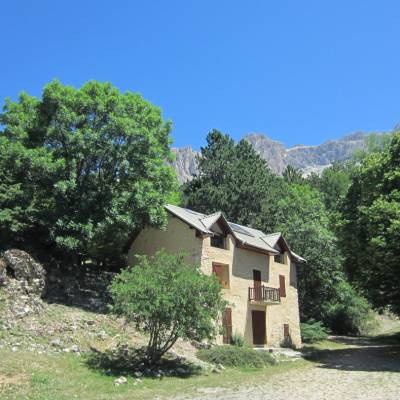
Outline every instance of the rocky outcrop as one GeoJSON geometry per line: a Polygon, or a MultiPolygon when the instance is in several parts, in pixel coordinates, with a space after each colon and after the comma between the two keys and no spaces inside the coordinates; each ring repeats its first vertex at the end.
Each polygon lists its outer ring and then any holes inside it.
{"type": "MultiPolygon", "coordinates": [[[[316,146],[297,145],[291,148],[287,148],[281,143],[270,138],[264,134],[254,133],[250,133],[244,137],[268,164],[272,171],[278,174],[282,174],[287,165],[291,165],[302,170],[304,174],[315,172],[319,173],[325,168],[329,166],[336,161],[342,161],[351,158],[357,150],[365,149],[365,138],[369,135],[359,132],[344,137],[337,140],[331,140],[316,146]]],[[[176,148],[173,150],[177,159],[172,163],[176,170],[179,181],[184,182],[191,179],[198,173],[196,161],[196,156],[198,153],[190,147],[176,148]]]]}
{"type": "Polygon", "coordinates": [[[184,182],[190,180],[193,176],[197,175],[198,170],[197,167],[196,157],[199,153],[195,151],[189,146],[185,147],[173,149],[173,153],[175,154],[175,159],[172,164],[176,171],[178,178],[180,182],[184,182]]]}
{"type": "Polygon", "coordinates": [[[34,259],[31,255],[24,251],[16,249],[12,249],[4,252],[0,255],[0,279],[3,283],[3,285],[8,285],[12,281],[16,281],[21,288],[26,294],[40,297],[43,293],[45,287],[46,273],[42,265],[34,259]]]}

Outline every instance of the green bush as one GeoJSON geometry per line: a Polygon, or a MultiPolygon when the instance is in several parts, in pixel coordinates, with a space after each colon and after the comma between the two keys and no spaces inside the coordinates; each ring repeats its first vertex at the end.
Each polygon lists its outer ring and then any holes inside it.
{"type": "Polygon", "coordinates": [[[325,329],[320,321],[317,321],[311,320],[306,323],[301,323],[301,337],[303,342],[306,343],[312,343],[320,341],[325,339],[329,336],[328,335],[325,329]]]}
{"type": "Polygon", "coordinates": [[[240,333],[236,332],[232,335],[231,342],[231,343],[233,346],[240,347],[244,347],[247,345],[246,341],[242,335],[240,333]]]}
{"type": "Polygon", "coordinates": [[[340,334],[352,334],[354,335],[367,334],[368,332],[374,324],[374,318],[371,312],[371,308],[368,302],[364,297],[360,296],[350,284],[344,281],[339,283],[337,289],[338,299],[328,307],[325,320],[326,325],[335,333],[340,334]]]}
{"type": "Polygon", "coordinates": [[[257,351],[249,347],[225,346],[217,346],[210,349],[200,349],[197,354],[198,358],[204,361],[216,364],[220,364],[227,367],[239,367],[262,368],[275,364],[274,358],[268,353],[264,351],[257,351]]]}

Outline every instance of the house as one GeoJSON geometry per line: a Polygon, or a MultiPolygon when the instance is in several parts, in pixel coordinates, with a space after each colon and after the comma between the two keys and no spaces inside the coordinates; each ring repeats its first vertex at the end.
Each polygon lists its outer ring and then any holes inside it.
{"type": "Polygon", "coordinates": [[[214,273],[220,281],[225,299],[229,302],[229,306],[225,311],[223,320],[224,334],[218,339],[218,343],[229,343],[233,333],[237,332],[243,335],[247,341],[255,346],[278,346],[286,343],[297,347],[301,347],[296,269],[296,264],[306,260],[294,253],[280,233],[266,234],[259,230],[228,222],[222,212],[206,215],[187,209],[172,205],[167,205],[168,222],[166,230],[147,228],[141,231],[133,243],[129,252],[128,261],[132,266],[135,254],[152,255],[162,248],[171,253],[186,251],[190,260],[201,266],[201,270],[206,274],[214,273]]]}

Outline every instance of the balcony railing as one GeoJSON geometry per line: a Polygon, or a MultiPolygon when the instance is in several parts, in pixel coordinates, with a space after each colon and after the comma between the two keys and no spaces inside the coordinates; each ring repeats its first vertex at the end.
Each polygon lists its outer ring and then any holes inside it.
{"type": "Polygon", "coordinates": [[[280,302],[280,296],[279,289],[267,287],[265,286],[260,286],[256,287],[249,287],[249,300],[251,301],[268,302],[277,303],[275,302],[280,302]]]}

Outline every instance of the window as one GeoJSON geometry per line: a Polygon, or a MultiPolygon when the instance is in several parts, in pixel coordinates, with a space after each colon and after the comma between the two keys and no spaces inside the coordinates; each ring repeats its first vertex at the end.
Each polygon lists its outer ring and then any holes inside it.
{"type": "Polygon", "coordinates": [[[213,274],[217,276],[218,280],[221,285],[221,287],[226,289],[229,288],[229,265],[224,264],[212,263],[212,270],[213,274]]]}
{"type": "Polygon", "coordinates": [[[278,263],[285,264],[285,259],[284,254],[280,254],[282,253],[274,255],[274,261],[278,263]]]}
{"type": "Polygon", "coordinates": [[[223,249],[226,249],[226,239],[224,236],[215,234],[215,235],[211,237],[211,246],[223,249]]]}

